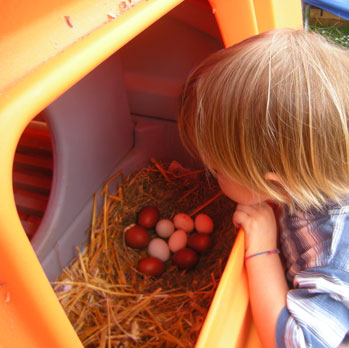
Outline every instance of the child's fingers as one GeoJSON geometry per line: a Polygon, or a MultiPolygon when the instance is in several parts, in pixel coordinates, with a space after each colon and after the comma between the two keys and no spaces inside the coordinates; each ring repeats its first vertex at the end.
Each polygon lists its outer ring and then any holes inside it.
{"type": "Polygon", "coordinates": [[[256,210],[254,206],[248,205],[238,204],[235,211],[238,212],[244,212],[246,214],[251,216],[256,210]]]}
{"type": "Polygon", "coordinates": [[[248,205],[238,204],[236,208],[236,211],[242,211],[246,213],[248,215],[252,217],[252,216],[256,216],[256,214],[259,214],[266,211],[272,210],[270,206],[266,203],[264,202],[253,205],[248,205]]]}
{"type": "Polygon", "coordinates": [[[245,211],[241,210],[236,210],[234,214],[233,215],[233,224],[238,227],[239,226],[243,226],[245,222],[249,217],[249,216],[245,211]]]}

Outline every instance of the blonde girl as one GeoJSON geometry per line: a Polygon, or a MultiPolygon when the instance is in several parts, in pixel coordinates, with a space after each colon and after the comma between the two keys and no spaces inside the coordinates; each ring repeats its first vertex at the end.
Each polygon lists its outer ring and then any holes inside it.
{"type": "Polygon", "coordinates": [[[283,347],[349,347],[349,93],[349,56],[347,51],[331,44],[317,34],[293,29],[277,29],[258,35],[211,55],[189,75],[180,99],[178,121],[181,138],[188,151],[200,157],[208,169],[215,175],[224,193],[238,204],[233,216],[233,222],[245,230],[245,255],[252,312],[260,339],[264,348],[283,347]],[[279,221],[280,239],[277,238],[277,221],[268,201],[274,202],[281,210],[279,221]],[[286,261],[286,275],[280,258],[281,253],[286,261]]]}

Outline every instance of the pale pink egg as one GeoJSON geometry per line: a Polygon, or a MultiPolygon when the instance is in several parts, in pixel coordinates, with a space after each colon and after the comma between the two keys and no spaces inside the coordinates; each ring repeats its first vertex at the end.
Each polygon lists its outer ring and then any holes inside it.
{"type": "Polygon", "coordinates": [[[185,247],[187,243],[188,238],[186,232],[182,230],[177,230],[171,235],[168,242],[169,248],[172,252],[175,252],[185,247]]]}
{"type": "Polygon", "coordinates": [[[159,258],[160,260],[164,261],[164,262],[168,260],[170,256],[170,252],[168,244],[163,239],[159,238],[153,238],[149,243],[147,251],[150,256],[159,258]]]}
{"type": "Polygon", "coordinates": [[[212,220],[208,215],[201,213],[202,214],[198,214],[195,218],[195,229],[200,233],[207,233],[207,234],[212,232],[214,228],[214,225],[212,220]]]}
{"type": "Polygon", "coordinates": [[[158,235],[163,238],[167,238],[171,236],[175,229],[175,227],[172,221],[168,219],[162,219],[158,221],[155,227],[155,230],[158,235]]]}
{"type": "Polygon", "coordinates": [[[179,213],[174,216],[173,221],[176,228],[177,229],[182,230],[188,233],[192,232],[194,228],[194,222],[192,218],[187,214],[183,213],[179,213]]]}

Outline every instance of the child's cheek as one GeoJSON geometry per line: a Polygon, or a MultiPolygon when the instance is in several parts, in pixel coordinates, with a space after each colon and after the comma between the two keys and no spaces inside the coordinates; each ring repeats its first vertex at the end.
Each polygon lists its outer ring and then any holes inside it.
{"type": "Polygon", "coordinates": [[[246,187],[238,183],[227,178],[221,174],[218,174],[217,177],[218,183],[221,188],[223,193],[232,200],[238,203],[251,205],[259,203],[265,201],[267,198],[252,191],[246,187]]]}

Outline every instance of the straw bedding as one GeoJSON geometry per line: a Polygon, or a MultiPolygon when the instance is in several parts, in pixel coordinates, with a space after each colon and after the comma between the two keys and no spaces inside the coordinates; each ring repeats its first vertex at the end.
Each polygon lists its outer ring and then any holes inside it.
{"type": "Polygon", "coordinates": [[[234,235],[231,220],[234,204],[221,193],[216,181],[205,170],[187,171],[177,165],[166,166],[152,159],[151,166],[139,169],[125,178],[121,172],[108,180],[101,193],[103,198],[103,207],[97,217],[96,203],[94,206],[88,242],[82,252],[78,248],[78,255],[62,273],[53,285],[59,299],[84,346],[90,348],[162,347],[194,347],[234,241],[234,235]],[[137,272],[137,262],[146,255],[146,250],[137,250],[126,247],[124,239],[124,229],[135,222],[138,211],[143,207],[152,204],[159,208],[162,218],[172,218],[177,212],[184,212],[194,217],[199,211],[208,214],[214,220],[213,247],[209,252],[201,256],[198,264],[193,270],[179,271],[169,259],[166,264],[166,270],[160,277],[150,277],[137,272]],[[109,192],[108,188],[114,180],[119,181],[116,192],[109,192]]]}

